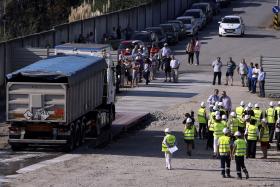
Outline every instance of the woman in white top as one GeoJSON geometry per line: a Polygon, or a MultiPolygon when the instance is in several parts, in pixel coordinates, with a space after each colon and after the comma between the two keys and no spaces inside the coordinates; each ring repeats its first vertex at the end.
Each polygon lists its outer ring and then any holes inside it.
{"type": "Polygon", "coordinates": [[[201,44],[199,40],[198,41],[198,37],[196,37],[194,50],[196,58],[196,65],[199,65],[199,57],[201,44]]]}

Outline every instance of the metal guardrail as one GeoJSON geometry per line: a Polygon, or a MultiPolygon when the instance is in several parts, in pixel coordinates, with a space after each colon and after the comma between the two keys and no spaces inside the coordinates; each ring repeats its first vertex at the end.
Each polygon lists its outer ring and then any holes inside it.
{"type": "Polygon", "coordinates": [[[260,63],[266,73],[265,86],[265,90],[267,97],[276,98],[280,98],[280,57],[275,57],[261,56],[260,59],[260,63]]]}

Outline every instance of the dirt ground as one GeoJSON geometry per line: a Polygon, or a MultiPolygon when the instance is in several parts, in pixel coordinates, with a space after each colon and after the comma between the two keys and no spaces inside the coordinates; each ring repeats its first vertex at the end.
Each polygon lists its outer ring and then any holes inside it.
{"type": "Polygon", "coordinates": [[[78,158],[46,167],[30,173],[21,175],[11,182],[11,186],[31,187],[34,186],[62,187],[91,186],[193,186],[280,186],[280,180],[279,173],[280,165],[279,153],[276,152],[274,143],[269,153],[269,159],[265,160],[259,159],[262,155],[258,147],[257,159],[247,159],[245,162],[250,175],[250,179],[236,180],[235,160],[231,162],[231,173],[235,178],[229,179],[222,179],[220,172],[220,164],[219,160],[211,158],[212,151],[205,149],[206,140],[195,139],[195,149],[192,157],[188,157],[184,146],[182,130],[184,126],[181,124],[183,117],[183,113],[192,109],[196,110],[200,99],[208,94],[206,91],[204,94],[194,97],[192,102],[188,102],[177,105],[170,108],[163,113],[154,113],[158,120],[153,122],[146,128],[139,131],[133,131],[126,134],[115,142],[103,149],[97,149],[85,148],[77,153],[81,155],[78,158]],[[163,129],[170,126],[178,140],[179,151],[175,153],[172,163],[173,170],[169,171],[165,169],[165,163],[163,154],[161,151],[161,143],[163,136],[163,129]]]}

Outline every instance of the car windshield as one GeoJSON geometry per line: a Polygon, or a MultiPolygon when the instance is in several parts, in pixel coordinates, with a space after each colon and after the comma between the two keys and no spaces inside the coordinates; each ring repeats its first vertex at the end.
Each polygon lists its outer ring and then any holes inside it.
{"type": "Polygon", "coordinates": [[[163,25],[161,26],[164,31],[167,32],[174,32],[173,27],[168,25],[163,25]]]}
{"type": "Polygon", "coordinates": [[[179,19],[185,24],[191,24],[191,19],[179,19]]]}
{"type": "Polygon", "coordinates": [[[150,42],[150,39],[149,34],[136,34],[132,36],[132,39],[135,40],[139,40],[145,42],[150,42]]]}
{"type": "Polygon", "coordinates": [[[240,23],[240,22],[239,18],[224,18],[222,21],[222,23],[240,23]]]}
{"type": "Polygon", "coordinates": [[[200,13],[198,12],[186,12],[185,11],[184,16],[193,16],[195,18],[200,18],[200,13]]]}
{"type": "Polygon", "coordinates": [[[202,13],[206,13],[206,6],[202,5],[193,5],[192,8],[195,9],[200,9],[204,12],[202,13]]]}
{"type": "Polygon", "coordinates": [[[128,48],[133,49],[133,44],[131,43],[122,43],[120,44],[118,49],[122,49],[121,50],[128,48]]]}

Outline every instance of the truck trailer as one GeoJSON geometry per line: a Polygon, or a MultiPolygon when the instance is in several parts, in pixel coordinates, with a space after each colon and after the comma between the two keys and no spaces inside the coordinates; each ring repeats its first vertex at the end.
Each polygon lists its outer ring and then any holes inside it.
{"type": "Polygon", "coordinates": [[[9,138],[8,142],[13,150],[18,150],[30,146],[63,146],[68,152],[84,143],[85,138],[94,139],[96,144],[102,144],[110,141],[111,137],[111,126],[115,116],[115,97],[114,66],[111,59],[108,46],[95,44],[84,45],[78,44],[66,44],[55,47],[56,55],[47,59],[41,60],[7,75],[6,98],[7,105],[6,110],[7,122],[10,123],[9,138]]]}

